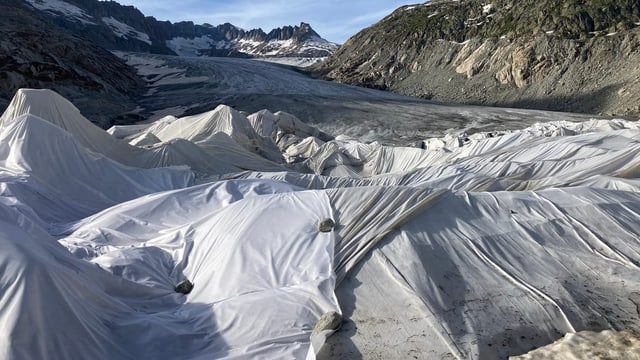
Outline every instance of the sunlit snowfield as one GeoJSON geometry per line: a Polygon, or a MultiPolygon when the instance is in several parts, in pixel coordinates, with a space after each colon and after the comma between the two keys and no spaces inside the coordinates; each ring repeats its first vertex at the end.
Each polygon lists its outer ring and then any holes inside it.
{"type": "Polygon", "coordinates": [[[347,358],[503,359],[552,343],[567,334],[568,343],[543,353],[548,358],[571,352],[584,356],[595,348],[613,357],[633,359],[640,349],[640,225],[640,131],[636,122],[548,112],[439,105],[386,93],[313,80],[288,68],[255,61],[231,59],[205,60],[123,54],[150,83],[138,112],[156,112],[145,124],[114,127],[107,132],[92,125],[71,103],[49,90],[20,90],[0,119],[0,320],[0,355],[18,359],[94,358],[98,359],[347,358]],[[343,314],[339,331],[312,331],[320,316],[332,311],[343,314]],[[189,294],[176,293],[174,286],[187,278],[195,285],[189,294]],[[585,330],[609,332],[571,334],[585,330]]]}

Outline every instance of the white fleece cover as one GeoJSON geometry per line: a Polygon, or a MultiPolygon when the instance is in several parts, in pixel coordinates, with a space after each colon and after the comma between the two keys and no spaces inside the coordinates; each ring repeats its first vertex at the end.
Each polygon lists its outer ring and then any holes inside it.
{"type": "MultiPolygon", "coordinates": [[[[129,144],[89,124],[70,103],[50,91],[20,90],[0,121],[0,359],[162,359],[389,358],[502,359],[527,352],[582,330],[640,332],[640,177],[639,131],[636,123],[615,120],[578,124],[559,121],[493,137],[479,135],[426,150],[357,143],[346,140],[328,142],[309,156],[319,173],[335,171],[351,176],[336,177],[292,172],[239,172],[235,163],[274,164],[272,133],[258,135],[244,115],[222,108],[197,116],[131,129],[119,129],[117,133],[137,137],[146,132],[163,141],[175,142],[185,149],[180,157],[129,144]],[[316,321],[329,310],[343,313],[342,328],[326,340],[309,338],[316,321]],[[234,148],[225,163],[210,163],[212,148],[223,151],[227,145],[234,148]],[[173,286],[188,278],[195,286],[188,295],[176,293],[173,286]],[[335,222],[334,232],[320,232],[317,225],[327,218],[335,222]],[[202,184],[194,185],[193,163],[202,184]],[[186,139],[172,140],[170,133],[181,133],[186,139]]],[[[587,354],[600,343],[593,341],[588,350],[572,346],[571,352],[587,354]]],[[[631,353],[639,350],[637,342],[627,342],[631,353]]]]}

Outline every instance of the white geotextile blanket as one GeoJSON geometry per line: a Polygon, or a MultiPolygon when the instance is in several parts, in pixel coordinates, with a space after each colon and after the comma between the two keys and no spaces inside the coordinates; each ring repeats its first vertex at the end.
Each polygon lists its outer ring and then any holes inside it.
{"type": "Polygon", "coordinates": [[[409,353],[422,358],[503,359],[552,342],[570,332],[585,330],[624,329],[638,332],[640,328],[638,308],[640,297],[640,194],[620,191],[574,188],[545,190],[537,192],[447,193],[440,196],[419,214],[391,233],[342,281],[337,290],[343,312],[349,319],[343,330],[346,335],[357,329],[358,336],[332,337],[324,358],[356,356],[348,351],[355,347],[365,359],[382,353],[391,358],[401,358],[409,353]],[[383,332],[395,328],[397,332],[383,332]]]}
{"type": "Polygon", "coordinates": [[[316,320],[325,312],[339,309],[334,294],[333,255],[334,243],[333,234],[318,232],[318,222],[332,216],[328,197],[319,192],[288,192],[273,195],[251,196],[251,191],[271,193],[268,185],[244,181],[243,185],[223,184],[202,201],[189,199],[192,189],[158,198],[136,200],[97,215],[94,220],[101,225],[85,224],[60,242],[73,250],[72,254],[15,210],[5,206],[0,235],[2,274],[0,286],[4,290],[0,307],[0,324],[7,331],[0,342],[0,352],[7,358],[39,358],[43,359],[82,358],[119,359],[160,358],[164,359],[205,358],[305,357],[309,349],[309,335],[316,320]],[[194,290],[188,295],[176,294],[172,288],[185,278],[194,283],[194,290]],[[171,217],[171,212],[183,210],[180,206],[186,206],[190,216],[171,217]],[[219,194],[234,187],[248,192],[227,196],[219,194]],[[287,226],[272,226],[279,219],[287,219],[287,226]],[[150,203],[159,202],[163,205],[149,208],[150,203]],[[26,231],[15,223],[21,223],[31,230],[26,231]],[[142,209],[145,215],[132,217],[142,209]]]}
{"type": "MultiPolygon", "coordinates": [[[[256,154],[268,155],[271,160],[277,158],[275,145],[268,147],[265,141],[252,128],[248,120],[234,110],[224,106],[208,113],[176,120],[170,123],[159,122],[159,126],[154,126],[155,132],[149,133],[164,141],[145,147],[137,147],[113,136],[88,121],[75,106],[59,95],[49,90],[19,89],[0,119],[0,126],[4,127],[8,126],[22,116],[27,114],[42,118],[70,134],[79,144],[94,152],[99,153],[124,165],[142,168],[152,168],[176,165],[187,165],[198,174],[223,174],[245,170],[274,171],[281,171],[286,169],[270,160],[256,154]],[[197,141],[207,145],[211,137],[222,138],[227,137],[225,147],[207,146],[196,146],[197,141]],[[190,120],[194,124],[187,126],[183,125],[190,120]]],[[[136,131],[140,131],[140,127],[135,125],[136,131]]]]}
{"type": "MultiPolygon", "coordinates": [[[[37,91],[36,99],[58,105],[34,114],[24,109],[47,109],[46,104],[28,102],[34,93],[22,91],[15,103],[0,119],[0,356],[13,359],[139,359],[302,358],[361,357],[493,359],[520,354],[556,340],[568,332],[606,329],[640,331],[640,216],[638,130],[634,125],[614,122],[584,126],[556,124],[491,138],[478,138],[457,149],[397,149],[333,141],[338,157],[318,159],[318,169],[333,166],[343,173],[361,176],[362,165],[373,173],[394,171],[367,178],[329,177],[312,174],[249,172],[227,176],[244,178],[193,185],[194,174],[184,166],[164,167],[122,165],[148,156],[146,150],[97,132],[55,95],[37,91]],[[311,348],[310,334],[319,317],[330,310],[343,313],[343,327],[321,348],[311,348]],[[191,294],[176,294],[173,286],[187,278],[195,285],[191,294]],[[321,232],[319,224],[329,218],[336,224],[333,231],[321,232]]],[[[203,133],[204,125],[195,131],[204,147],[185,139],[175,141],[196,152],[231,141],[239,163],[265,165],[239,142],[240,134],[226,134],[220,143],[203,133]]],[[[235,165],[203,162],[199,170],[219,177],[221,172],[206,167],[236,171],[235,165]]],[[[155,166],[195,160],[187,150],[182,158],[167,156],[155,166]]]]}

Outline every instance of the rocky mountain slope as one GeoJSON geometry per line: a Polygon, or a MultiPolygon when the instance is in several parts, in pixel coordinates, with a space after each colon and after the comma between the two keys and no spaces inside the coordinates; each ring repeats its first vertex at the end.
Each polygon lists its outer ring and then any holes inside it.
{"type": "Polygon", "coordinates": [[[244,30],[227,23],[215,26],[208,24],[197,25],[190,21],[174,23],[157,20],[153,17],[146,16],[133,6],[124,6],[114,1],[80,0],[23,0],[34,9],[46,15],[59,25],[82,37],[110,50],[149,52],[157,54],[168,54],[186,56],[201,56],[267,57],[272,56],[297,57],[325,57],[332,54],[339,46],[322,38],[308,24],[302,23],[298,26],[288,26],[274,29],[267,33],[260,29],[244,30]]]}
{"type": "Polygon", "coordinates": [[[212,25],[196,25],[191,22],[174,23],[158,21],[152,17],[146,17],[134,7],[121,5],[113,1],[79,0],[1,0],[0,5],[0,109],[4,109],[18,88],[45,88],[52,89],[73,101],[83,113],[101,126],[107,127],[115,123],[140,120],[138,103],[147,90],[146,83],[133,68],[115,55],[116,50],[157,54],[192,56],[198,55],[244,57],[297,56],[291,60],[311,61],[318,57],[325,57],[339,47],[323,39],[306,23],[279,28],[266,33],[260,29],[245,31],[230,24],[212,25]]]}
{"type": "Polygon", "coordinates": [[[480,1],[476,0],[452,1],[443,0],[401,7],[378,23],[354,36],[316,71],[327,79],[397,92],[440,101],[593,113],[634,115],[640,113],[640,51],[640,2],[620,0],[581,1],[577,0],[550,1],[528,0],[516,2],[509,0],[480,1]]]}
{"type": "Polygon", "coordinates": [[[134,69],[128,66],[120,59],[108,51],[85,40],[75,37],[62,28],[29,9],[22,0],[3,0],[0,4],[0,78],[0,109],[4,109],[17,90],[24,87],[49,88],[73,99],[82,111],[103,126],[109,125],[113,117],[136,106],[131,99],[142,93],[144,89],[144,83],[137,75],[134,69]]]}

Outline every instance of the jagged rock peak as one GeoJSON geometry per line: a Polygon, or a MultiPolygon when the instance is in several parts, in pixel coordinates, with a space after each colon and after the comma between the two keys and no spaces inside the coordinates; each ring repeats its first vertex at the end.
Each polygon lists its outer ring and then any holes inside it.
{"type": "Polygon", "coordinates": [[[309,39],[318,38],[319,40],[320,36],[311,28],[310,24],[303,22],[301,22],[299,26],[286,26],[279,28],[273,29],[267,36],[268,40],[285,40],[294,39],[295,41],[302,42],[309,39]]]}
{"type": "Polygon", "coordinates": [[[335,51],[338,46],[323,39],[308,24],[303,22],[298,26],[286,26],[272,30],[268,33],[259,28],[246,31],[228,23],[215,26],[207,23],[199,25],[191,21],[182,21],[174,23],[167,21],[159,21],[152,17],[147,17],[133,6],[124,6],[114,1],[80,0],[22,0],[22,3],[47,16],[55,18],[55,22],[66,28],[75,35],[110,50],[133,51],[192,56],[206,55],[213,56],[238,56],[242,57],[265,56],[273,56],[326,57],[335,51]],[[293,40],[287,44],[282,43],[276,46],[268,42],[293,40]],[[301,46],[307,41],[314,42],[314,48],[301,46]]]}

